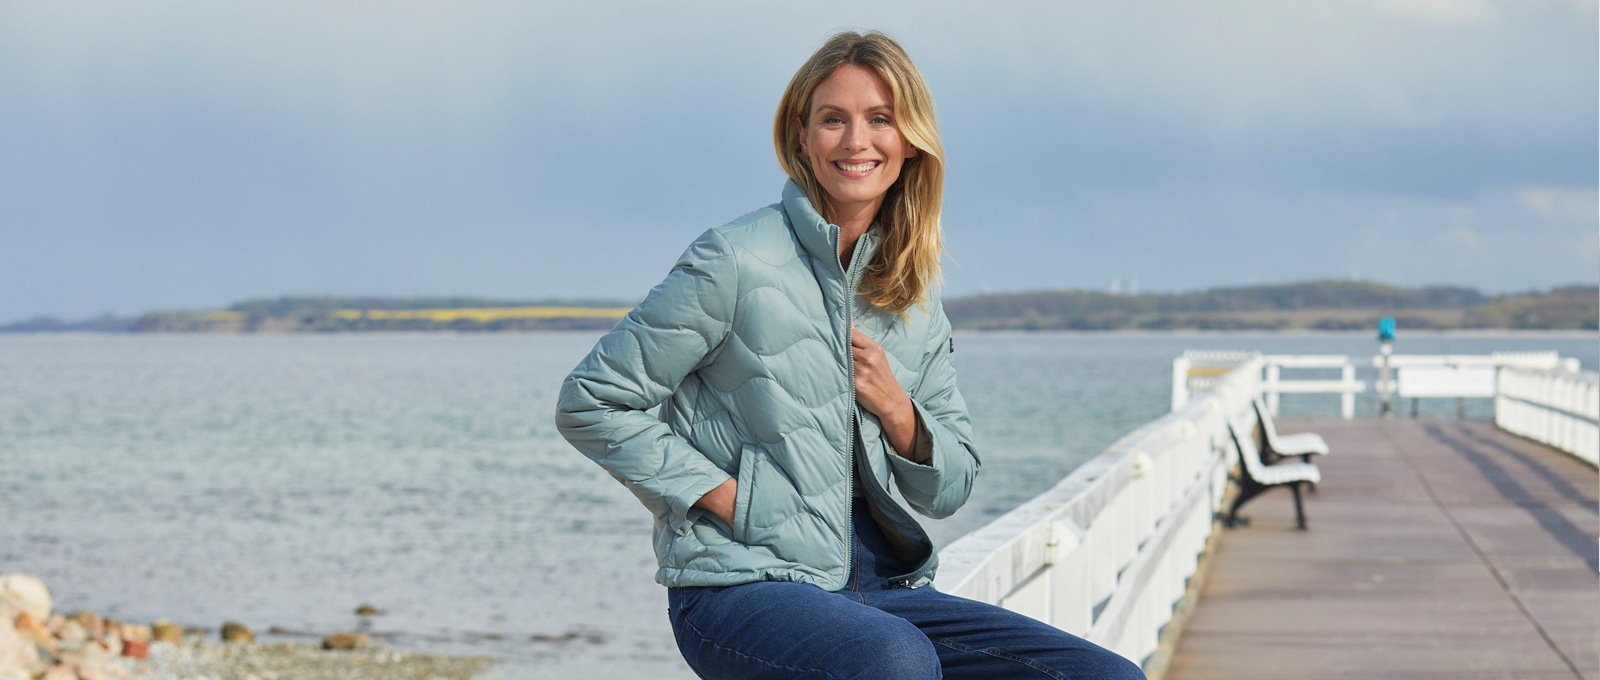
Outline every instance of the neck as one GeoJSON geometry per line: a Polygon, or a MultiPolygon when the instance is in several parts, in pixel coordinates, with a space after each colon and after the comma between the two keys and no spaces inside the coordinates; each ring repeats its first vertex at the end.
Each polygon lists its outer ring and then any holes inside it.
{"type": "Polygon", "coordinates": [[[868,203],[836,208],[830,207],[829,220],[840,227],[839,254],[842,267],[848,269],[856,245],[862,235],[870,228],[882,202],[882,197],[868,203]]]}

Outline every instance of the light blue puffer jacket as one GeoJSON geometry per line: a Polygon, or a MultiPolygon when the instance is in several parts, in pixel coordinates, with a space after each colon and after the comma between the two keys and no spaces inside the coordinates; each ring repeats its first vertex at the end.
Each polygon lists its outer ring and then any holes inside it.
{"type": "Polygon", "coordinates": [[[848,274],[838,259],[839,228],[824,221],[794,182],[788,182],[781,201],[705,233],[692,244],[662,282],[600,341],[562,384],[555,423],[569,442],[626,486],[654,515],[658,582],[668,586],[725,586],[765,580],[811,583],[832,591],[843,586],[849,572],[852,494],[851,466],[855,464],[890,541],[919,568],[893,581],[904,588],[931,583],[937,557],[926,534],[888,492],[891,476],[909,506],[934,519],[948,516],[966,501],[979,468],[964,402],[956,388],[949,323],[934,291],[926,304],[910,308],[906,321],[872,306],[854,290],[882,237],[876,226],[859,240],[848,274]],[[849,318],[884,348],[894,374],[915,403],[920,421],[917,463],[893,453],[876,417],[855,402],[849,318]],[[693,503],[732,476],[739,480],[732,527],[693,503]],[[859,424],[859,444],[851,433],[852,415],[859,424]],[[646,412],[660,404],[660,418],[646,412]]]}

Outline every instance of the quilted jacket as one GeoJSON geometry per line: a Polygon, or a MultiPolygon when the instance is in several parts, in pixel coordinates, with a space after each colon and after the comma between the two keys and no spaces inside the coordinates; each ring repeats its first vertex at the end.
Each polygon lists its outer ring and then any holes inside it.
{"type": "Polygon", "coordinates": [[[894,580],[902,588],[931,583],[937,553],[924,531],[888,491],[891,478],[910,507],[934,519],[948,516],[966,501],[979,468],[964,402],[956,388],[949,326],[936,293],[901,317],[872,306],[855,292],[862,271],[882,239],[876,226],[857,243],[848,271],[839,261],[839,228],[826,222],[794,183],[788,182],[781,201],[700,235],[643,302],[607,333],[562,384],[555,421],[568,442],[626,486],[654,514],[658,582],[668,586],[725,586],[765,580],[811,583],[832,591],[843,587],[849,571],[852,492],[852,466],[856,466],[877,519],[915,570],[894,580]],[[883,346],[895,376],[911,396],[919,418],[917,462],[894,454],[876,417],[855,401],[849,321],[883,346]],[[693,503],[732,476],[738,480],[732,526],[693,503]]]}

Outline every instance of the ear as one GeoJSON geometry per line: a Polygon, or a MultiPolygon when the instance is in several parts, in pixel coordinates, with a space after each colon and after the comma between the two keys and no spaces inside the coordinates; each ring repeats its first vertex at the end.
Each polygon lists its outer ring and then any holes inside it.
{"type": "Polygon", "coordinates": [[[803,154],[807,152],[806,141],[806,126],[805,119],[800,116],[796,116],[797,128],[799,132],[798,139],[799,148],[803,154]]]}
{"type": "Polygon", "coordinates": [[[916,146],[908,144],[907,143],[908,149],[904,157],[907,161],[918,156],[919,150],[916,146]]]}

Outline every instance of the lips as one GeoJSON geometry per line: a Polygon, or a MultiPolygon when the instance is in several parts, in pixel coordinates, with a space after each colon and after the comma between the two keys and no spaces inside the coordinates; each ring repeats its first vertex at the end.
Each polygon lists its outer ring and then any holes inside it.
{"type": "Polygon", "coordinates": [[[869,160],[847,159],[848,160],[834,161],[833,164],[840,172],[848,177],[863,177],[875,170],[883,162],[878,160],[869,160]]]}

